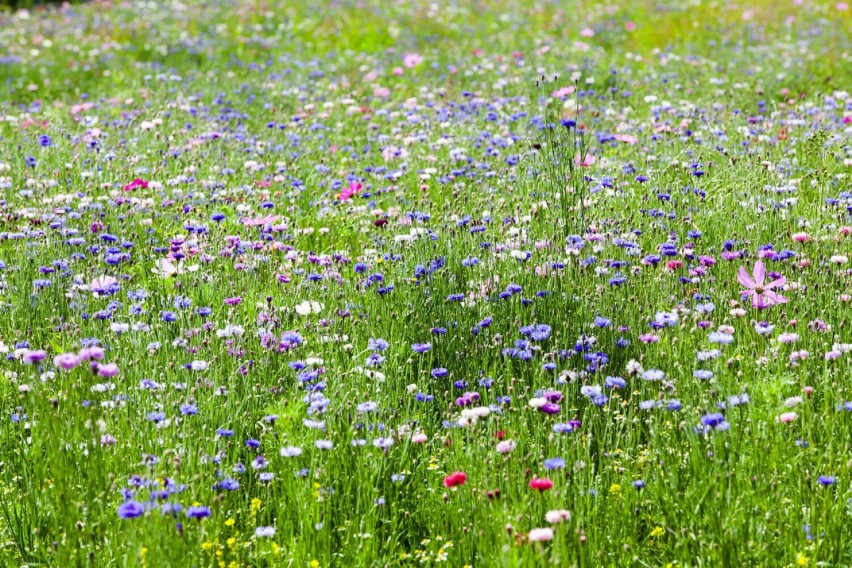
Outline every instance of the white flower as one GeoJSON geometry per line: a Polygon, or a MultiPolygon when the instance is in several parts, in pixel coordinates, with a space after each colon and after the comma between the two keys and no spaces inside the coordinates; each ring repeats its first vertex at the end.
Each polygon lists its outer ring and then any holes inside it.
{"type": "Polygon", "coordinates": [[[793,397],[787,398],[784,403],[786,407],[791,408],[795,407],[803,402],[803,398],[800,396],[795,396],[793,397]]]}
{"type": "Polygon", "coordinates": [[[302,449],[298,447],[292,446],[288,446],[280,449],[280,455],[283,457],[296,457],[302,454],[302,449]]]}
{"type": "Polygon", "coordinates": [[[529,406],[536,409],[543,407],[547,402],[548,401],[544,398],[538,397],[537,398],[533,398],[529,400],[529,406]]]}
{"type": "Polygon", "coordinates": [[[115,333],[121,335],[119,334],[127,333],[130,329],[130,324],[115,322],[110,325],[110,330],[115,333]]]}
{"type": "Polygon", "coordinates": [[[182,274],[185,272],[194,272],[199,269],[199,265],[184,266],[183,261],[180,261],[176,264],[167,259],[163,258],[164,259],[158,259],[154,267],[151,268],[152,273],[161,277],[164,278],[182,274]]]}
{"type": "Polygon", "coordinates": [[[209,365],[208,362],[201,360],[195,360],[190,363],[191,370],[196,371],[203,371],[207,369],[209,365]]]}
{"type": "Polygon", "coordinates": [[[297,314],[304,316],[313,313],[319,313],[323,309],[323,305],[317,302],[313,301],[304,301],[294,307],[297,314]]]}

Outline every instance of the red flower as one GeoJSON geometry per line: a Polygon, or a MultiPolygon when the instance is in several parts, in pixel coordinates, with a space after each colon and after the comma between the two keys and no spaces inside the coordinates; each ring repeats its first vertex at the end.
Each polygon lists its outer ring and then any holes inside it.
{"type": "Polygon", "coordinates": [[[466,473],[462,472],[454,472],[444,478],[443,482],[446,487],[450,488],[462,485],[466,482],[467,478],[466,473]]]}
{"type": "Polygon", "coordinates": [[[553,486],[553,482],[548,478],[533,478],[529,483],[529,488],[540,491],[545,491],[551,489],[553,486]]]}
{"type": "Polygon", "coordinates": [[[494,435],[497,439],[502,441],[505,436],[505,431],[501,430],[498,431],[494,433],[494,435]]]}

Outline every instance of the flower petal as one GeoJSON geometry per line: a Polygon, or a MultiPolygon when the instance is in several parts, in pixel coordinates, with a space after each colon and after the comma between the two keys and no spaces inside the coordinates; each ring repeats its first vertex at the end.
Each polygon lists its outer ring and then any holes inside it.
{"type": "Polygon", "coordinates": [[[769,290],[767,290],[764,294],[766,298],[766,302],[771,305],[784,304],[788,302],[787,298],[781,295],[769,290]]]}
{"type": "Polygon", "coordinates": [[[755,281],[758,287],[762,287],[764,283],[766,273],[764,265],[762,261],[758,260],[755,264],[753,273],[755,281]]]}
{"type": "Polygon", "coordinates": [[[742,285],[752,290],[757,287],[756,284],[749,274],[744,266],[740,266],[737,275],[738,282],[742,285]]]}
{"type": "Polygon", "coordinates": [[[770,289],[779,287],[785,285],[787,280],[786,277],[782,276],[774,280],[763,286],[765,290],[766,289],[770,289]]]}

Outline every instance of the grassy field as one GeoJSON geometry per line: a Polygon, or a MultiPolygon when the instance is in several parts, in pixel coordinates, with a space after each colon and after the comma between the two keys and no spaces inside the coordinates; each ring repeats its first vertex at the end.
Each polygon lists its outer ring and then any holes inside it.
{"type": "Polygon", "coordinates": [[[852,566],[852,266],[852,12],[846,2],[523,2],[497,1],[223,2],[96,2],[0,14],[0,566],[195,567],[460,566],[852,566]]]}

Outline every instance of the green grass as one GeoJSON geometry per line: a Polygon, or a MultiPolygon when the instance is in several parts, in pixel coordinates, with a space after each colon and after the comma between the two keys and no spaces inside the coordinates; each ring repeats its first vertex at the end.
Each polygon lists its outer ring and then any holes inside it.
{"type": "Polygon", "coordinates": [[[848,353],[848,281],[850,168],[850,13],[836,3],[698,2],[591,4],[575,2],[342,2],[313,4],[276,2],[98,3],[0,13],[0,341],[0,366],[0,566],[545,566],[849,566],[852,561],[852,419],[848,353]],[[786,278],[788,303],[758,311],[740,297],[739,266],[750,271],[767,243],[783,258],[763,262],[786,278]],[[97,340],[105,360],[64,371],[53,360],[97,340]],[[551,327],[549,338],[532,342],[528,361],[506,352],[532,323],[551,327]],[[463,427],[458,397],[474,390],[490,415],[463,427]],[[589,335],[608,361],[595,371],[573,347],[589,335]],[[582,387],[603,386],[608,376],[627,381],[598,406],[582,387]],[[559,413],[549,416],[529,405],[546,390],[562,394],[559,413]],[[152,271],[159,259],[185,255],[182,273],[163,278],[152,271]],[[700,433],[702,416],[721,411],[730,429],[700,433]],[[102,275],[117,278],[118,292],[99,296],[87,288],[102,275]],[[138,518],[120,519],[118,507],[129,498],[146,506],[138,518]],[[367,369],[376,337],[388,341],[381,365],[367,369]],[[676,325],[656,330],[650,326],[660,312],[679,314],[676,325]],[[309,413],[309,386],[324,385],[319,412],[309,413]],[[660,382],[629,373],[637,365],[666,373],[660,382]],[[550,477],[555,487],[541,494],[528,486],[533,477],[550,477]],[[352,178],[364,186],[349,202],[337,198],[352,178]],[[529,543],[530,531],[551,526],[554,540],[529,543]],[[298,331],[305,343],[288,349],[279,345],[287,331],[298,331]],[[444,477],[465,471],[466,484],[447,489],[444,477]],[[551,525],[545,514],[567,509],[571,519],[551,525]],[[209,506],[209,518],[189,519],[185,510],[209,506]],[[25,364],[26,350],[46,352],[41,363],[25,364]],[[577,420],[576,432],[556,433],[553,426],[577,420]],[[119,365],[116,377],[98,376],[110,361],[119,365]],[[550,94],[570,85],[575,91],[563,101],[550,94]],[[498,438],[515,443],[509,453],[497,452],[498,438]],[[414,68],[403,63],[409,52],[424,57],[414,68]],[[318,312],[300,315],[305,301],[319,303],[318,312]],[[764,337],[755,328],[762,320],[776,327],[764,337]],[[582,251],[565,247],[575,235],[583,237],[582,251]],[[325,421],[325,431],[306,427],[304,419],[325,421]],[[749,403],[730,407],[730,398],[747,393],[749,403]],[[544,462],[557,456],[565,468],[547,469],[544,462]],[[263,228],[244,223],[276,214],[263,228]],[[275,527],[274,536],[256,536],[257,527],[275,527]],[[279,453],[290,446],[304,450],[294,458],[279,453]],[[572,119],[577,127],[539,128],[572,119]],[[136,178],[149,186],[123,191],[136,178]],[[510,283],[523,290],[501,299],[510,283]],[[375,413],[357,407],[375,401],[375,413]]]}

